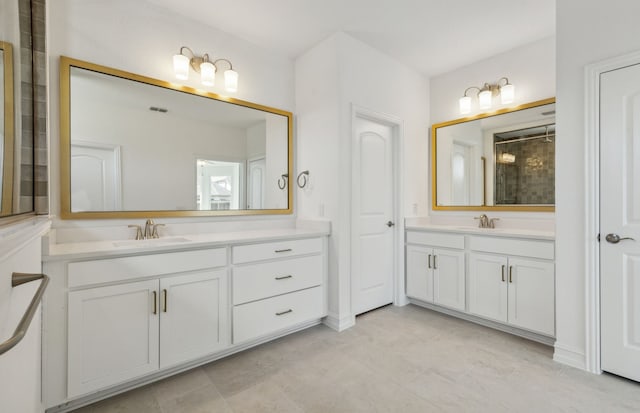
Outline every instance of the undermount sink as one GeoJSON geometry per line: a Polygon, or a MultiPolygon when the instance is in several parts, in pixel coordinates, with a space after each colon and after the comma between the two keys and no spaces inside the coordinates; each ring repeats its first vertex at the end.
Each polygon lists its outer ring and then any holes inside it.
{"type": "Polygon", "coordinates": [[[490,231],[498,231],[496,232],[504,231],[504,228],[483,228],[475,226],[459,226],[461,227],[456,227],[456,229],[463,230],[471,230],[490,231]]]}
{"type": "Polygon", "coordinates": [[[145,247],[166,245],[178,243],[190,242],[191,240],[187,238],[183,237],[165,237],[167,238],[162,238],[139,240],[133,240],[117,241],[112,243],[116,247],[145,247]]]}

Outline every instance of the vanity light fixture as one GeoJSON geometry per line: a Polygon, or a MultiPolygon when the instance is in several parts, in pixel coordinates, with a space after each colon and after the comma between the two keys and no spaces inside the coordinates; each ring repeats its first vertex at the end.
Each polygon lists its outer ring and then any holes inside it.
{"type": "Polygon", "coordinates": [[[232,63],[227,59],[222,58],[211,61],[207,53],[201,56],[196,55],[189,47],[182,46],[178,54],[173,56],[173,65],[176,78],[182,80],[187,80],[189,76],[189,66],[201,75],[201,83],[206,86],[215,86],[215,76],[220,63],[225,62],[229,65],[229,69],[224,72],[225,86],[225,90],[229,92],[237,92],[239,75],[233,68],[232,63]]]}
{"type": "Polygon", "coordinates": [[[466,89],[463,95],[459,100],[459,109],[461,114],[469,114],[472,109],[472,97],[466,95],[470,90],[477,89],[478,107],[483,110],[490,109],[492,105],[492,101],[494,96],[500,95],[501,100],[501,104],[505,105],[513,102],[515,98],[515,86],[509,82],[508,78],[502,77],[494,84],[485,83],[482,87],[471,86],[466,89]]]}

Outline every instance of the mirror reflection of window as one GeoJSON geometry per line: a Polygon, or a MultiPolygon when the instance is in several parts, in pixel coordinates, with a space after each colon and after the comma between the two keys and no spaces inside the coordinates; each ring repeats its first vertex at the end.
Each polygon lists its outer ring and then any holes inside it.
{"type": "Polygon", "coordinates": [[[217,161],[218,160],[197,159],[197,179],[196,186],[197,190],[196,201],[196,206],[198,210],[224,210],[237,209],[241,203],[242,192],[241,187],[242,178],[243,162],[217,161]]]}

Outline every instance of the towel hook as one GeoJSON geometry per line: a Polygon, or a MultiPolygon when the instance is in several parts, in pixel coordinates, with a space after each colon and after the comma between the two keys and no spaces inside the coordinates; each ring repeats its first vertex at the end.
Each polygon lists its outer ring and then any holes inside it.
{"type": "Polygon", "coordinates": [[[280,179],[279,177],[278,180],[278,185],[279,189],[284,190],[286,187],[287,186],[288,174],[282,174],[280,179]]]}
{"type": "Polygon", "coordinates": [[[297,178],[297,184],[299,187],[300,188],[304,188],[307,184],[308,180],[309,172],[310,171],[306,170],[300,173],[297,178]],[[302,180],[302,184],[301,182],[302,180]]]}

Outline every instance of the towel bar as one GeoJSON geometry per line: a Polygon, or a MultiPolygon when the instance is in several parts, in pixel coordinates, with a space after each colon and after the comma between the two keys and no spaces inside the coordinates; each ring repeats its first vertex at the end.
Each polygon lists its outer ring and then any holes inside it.
{"type": "Polygon", "coordinates": [[[41,279],[42,281],[28,307],[25,313],[22,317],[12,337],[0,344],[0,356],[18,344],[26,334],[35,313],[41,301],[49,281],[49,277],[44,274],[39,274],[17,273],[12,273],[12,287],[41,279]]]}

